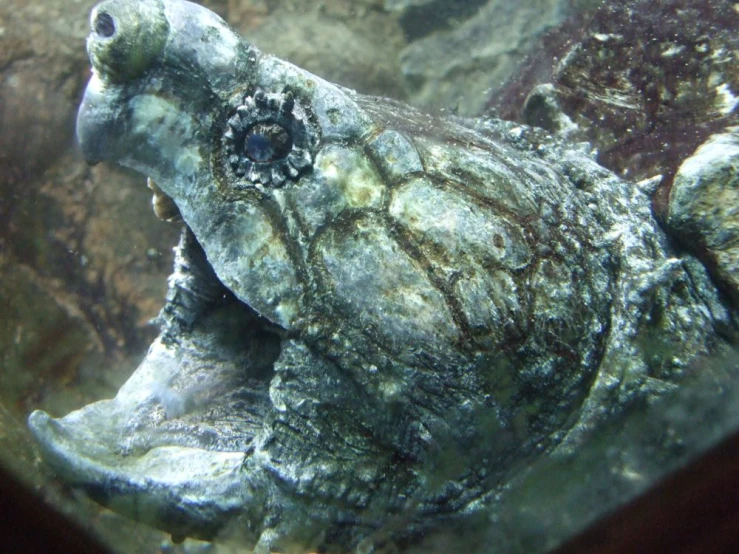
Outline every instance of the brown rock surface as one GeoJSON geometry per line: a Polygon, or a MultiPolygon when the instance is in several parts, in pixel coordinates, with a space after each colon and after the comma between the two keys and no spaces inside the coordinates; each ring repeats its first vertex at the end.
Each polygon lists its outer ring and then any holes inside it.
{"type": "Polygon", "coordinates": [[[574,141],[588,141],[598,150],[598,162],[624,177],[639,180],[660,174],[665,176],[657,207],[660,212],[677,167],[712,134],[737,122],[737,97],[739,93],[739,34],[739,14],[734,3],[717,0],[631,0],[627,2],[607,2],[593,13],[578,15],[543,37],[523,68],[489,104],[503,117],[539,126],[574,141]]]}
{"type": "Polygon", "coordinates": [[[32,177],[53,163],[56,158],[72,144],[73,125],[76,109],[88,72],[85,53],[80,47],[86,32],[86,16],[90,3],[73,3],[51,0],[42,4],[12,0],[0,6],[0,119],[0,163],[3,185],[32,177]]]}
{"type": "Polygon", "coordinates": [[[404,98],[404,90],[398,77],[400,73],[399,53],[405,42],[402,31],[394,15],[384,10],[382,0],[365,0],[350,2],[343,0],[283,0],[278,2],[229,0],[225,13],[215,9],[245,37],[260,49],[295,64],[332,82],[369,94],[404,98]]]}
{"type": "Polygon", "coordinates": [[[714,135],[679,167],[670,192],[666,224],[684,244],[696,252],[711,270],[714,277],[734,300],[739,303],[739,127],[732,127],[725,133],[714,135]]]}

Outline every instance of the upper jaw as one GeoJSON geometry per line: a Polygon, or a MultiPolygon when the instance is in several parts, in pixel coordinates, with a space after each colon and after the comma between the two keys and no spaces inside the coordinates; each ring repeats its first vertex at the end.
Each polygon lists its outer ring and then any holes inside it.
{"type": "Polygon", "coordinates": [[[115,106],[120,105],[119,94],[111,87],[106,87],[97,74],[93,74],[87,86],[77,117],[76,129],[78,142],[85,160],[93,165],[103,161],[117,160],[119,156],[118,138],[124,135],[123,125],[115,106]]]}
{"type": "Polygon", "coordinates": [[[199,5],[175,0],[151,0],[139,2],[128,0],[109,0],[96,6],[91,15],[87,47],[93,71],[77,117],[77,136],[85,159],[93,164],[103,161],[113,161],[149,175],[157,181],[165,181],[181,174],[188,179],[195,170],[192,163],[184,167],[172,167],[175,161],[182,158],[184,150],[197,148],[192,137],[208,137],[213,123],[236,89],[246,86],[253,79],[258,53],[237,35],[217,16],[199,5]]]}
{"type": "MultiPolygon", "coordinates": [[[[198,182],[207,183],[212,180],[209,171],[207,144],[202,144],[198,139],[207,131],[212,119],[211,113],[203,113],[198,117],[176,97],[164,92],[147,90],[145,82],[136,87],[107,82],[98,74],[94,73],[87,86],[77,117],[77,138],[82,153],[87,163],[94,164],[105,161],[119,163],[150,177],[161,186],[165,193],[174,198],[180,197],[172,187],[179,182],[190,184],[198,182]]],[[[184,185],[181,190],[189,190],[184,185]]]]}

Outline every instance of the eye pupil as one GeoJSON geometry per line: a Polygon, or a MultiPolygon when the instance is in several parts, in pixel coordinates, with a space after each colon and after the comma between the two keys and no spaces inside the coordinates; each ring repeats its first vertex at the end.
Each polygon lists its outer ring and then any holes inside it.
{"type": "Polygon", "coordinates": [[[102,37],[107,38],[112,37],[116,30],[114,20],[110,14],[103,12],[97,14],[95,18],[94,27],[95,32],[102,37]]]}
{"type": "Polygon", "coordinates": [[[245,149],[248,156],[255,161],[265,162],[270,160],[273,155],[271,144],[269,140],[265,135],[253,133],[246,138],[245,149]]]}
{"type": "Polygon", "coordinates": [[[247,131],[244,142],[244,152],[249,159],[258,162],[267,162],[286,157],[290,153],[292,146],[292,142],[288,133],[285,129],[278,125],[273,123],[259,123],[247,131]]]}

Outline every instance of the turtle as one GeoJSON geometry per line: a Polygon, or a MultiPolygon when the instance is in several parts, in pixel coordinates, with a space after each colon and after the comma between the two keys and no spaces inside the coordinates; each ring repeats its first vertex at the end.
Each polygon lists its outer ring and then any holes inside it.
{"type": "Polygon", "coordinates": [[[78,113],[76,134],[88,162],[116,162],[148,176],[159,216],[184,222],[156,341],[115,398],[96,402],[58,419],[38,410],[28,420],[45,459],[63,479],[114,510],[182,537],[212,540],[233,535],[259,552],[304,550],[370,552],[390,540],[410,542],[444,522],[469,519],[491,507],[502,485],[540,457],[577,448],[594,428],[636,402],[668,392],[697,361],[726,344],[736,318],[700,261],[674,248],[650,212],[649,186],[634,186],[598,164],[588,145],[564,143],[539,129],[497,119],[428,115],[393,99],[367,96],[331,83],[257,49],[206,8],[181,0],[106,0],[93,9],[87,46],[93,70],[78,113]]]}

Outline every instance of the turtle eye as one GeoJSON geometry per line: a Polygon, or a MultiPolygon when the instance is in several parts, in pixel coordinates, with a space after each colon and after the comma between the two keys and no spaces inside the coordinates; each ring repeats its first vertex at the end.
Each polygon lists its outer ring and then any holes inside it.
{"type": "Polygon", "coordinates": [[[311,122],[307,108],[297,103],[290,92],[272,93],[256,90],[253,94],[245,96],[229,119],[223,138],[228,164],[236,178],[234,185],[238,190],[259,184],[277,186],[297,177],[312,166],[314,151],[318,141],[318,132],[311,122]]]}
{"type": "Polygon", "coordinates": [[[287,130],[275,123],[260,123],[255,125],[246,131],[244,142],[244,154],[253,161],[258,162],[269,162],[284,158],[289,154],[292,148],[292,140],[287,130]]]}

